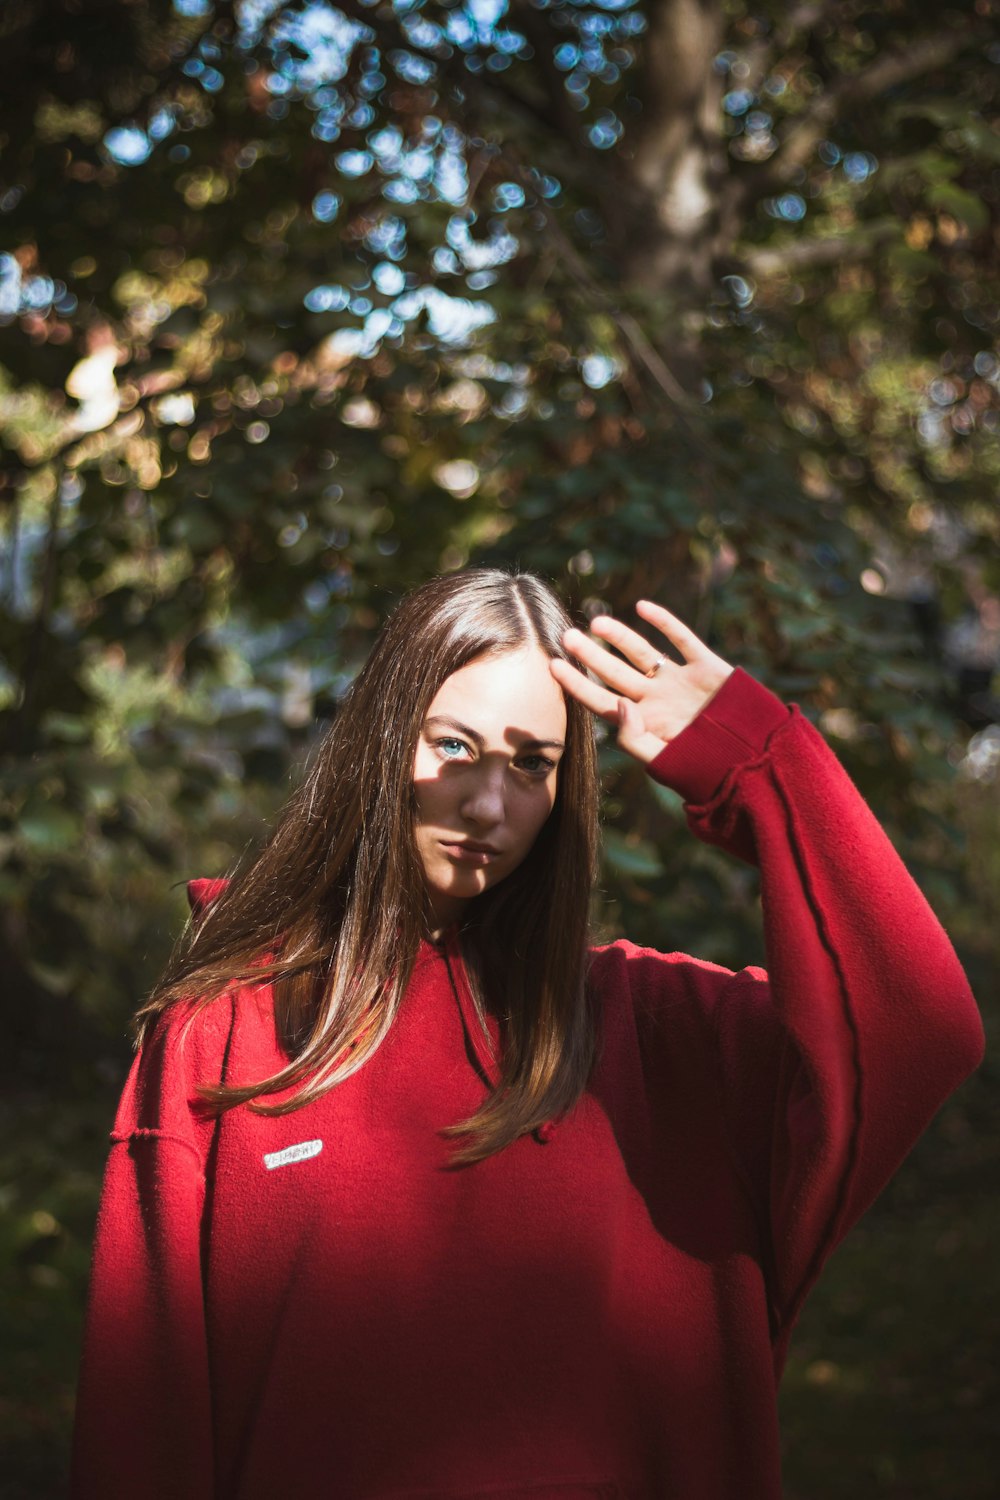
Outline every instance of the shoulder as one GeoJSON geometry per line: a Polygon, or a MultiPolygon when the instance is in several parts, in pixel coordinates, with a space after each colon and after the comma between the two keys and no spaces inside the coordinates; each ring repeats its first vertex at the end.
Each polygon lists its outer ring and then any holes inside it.
{"type": "Polygon", "coordinates": [[[194,999],[172,1003],[149,1026],[132,1066],[119,1106],[112,1137],[120,1139],[139,1134],[187,1131],[197,1125],[204,1113],[198,1085],[219,1083],[227,1073],[234,1048],[255,1053],[265,1050],[275,1031],[270,986],[235,987],[210,1000],[194,999]]]}
{"type": "Polygon", "coordinates": [[[723,1079],[731,1101],[747,1099],[752,1107],[766,1110],[775,1090],[786,1038],[765,971],[753,966],[737,971],[678,952],[665,953],[622,940],[591,950],[591,979],[596,989],[603,1045],[612,1058],[629,1049],[637,1051],[648,1086],[667,1096],[694,1099],[723,1079]]]}
{"type": "Polygon", "coordinates": [[[681,952],[665,952],[637,945],[627,939],[618,939],[607,944],[592,947],[589,951],[588,979],[596,993],[602,996],[625,990],[636,1000],[680,1001],[718,989],[734,978],[732,970],[681,952]]]}
{"type": "Polygon", "coordinates": [[[240,992],[233,989],[210,999],[201,998],[177,1001],[166,1007],[146,1029],[138,1054],[138,1061],[150,1070],[195,1071],[224,1053],[236,1022],[240,992]]]}
{"type": "Polygon", "coordinates": [[[740,1017],[741,1027],[770,1026],[775,1019],[767,973],[759,967],[749,966],[739,971],[681,952],[663,952],[622,939],[590,949],[588,980],[600,1012],[610,1016],[625,1006],[634,1013],[638,1026],[656,1029],[661,1022],[675,1030],[685,1017],[700,1031],[707,1025],[714,1031],[740,1017]]]}

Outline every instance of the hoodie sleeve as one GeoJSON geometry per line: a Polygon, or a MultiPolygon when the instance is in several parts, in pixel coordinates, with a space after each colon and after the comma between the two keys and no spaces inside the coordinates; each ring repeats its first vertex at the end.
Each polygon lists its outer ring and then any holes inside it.
{"type": "Polygon", "coordinates": [[[683,795],[690,826],[699,837],[759,863],[768,969],[718,975],[705,993],[721,1076],[723,1103],[733,1150],[769,1237],[769,1281],[780,1350],[825,1257],[881,1190],[943,1101],[982,1059],[983,1036],[980,1018],[961,967],[943,930],[872,814],[817,730],[739,669],[700,714],[649,766],[650,775],[683,795]]]}
{"type": "Polygon", "coordinates": [[[205,1191],[205,1164],[213,1123],[199,1112],[195,1084],[219,1076],[233,1009],[224,998],[192,1016],[192,1007],[174,1006],[162,1016],[134,1062],[116,1116],[98,1214],[76,1412],[71,1493],[74,1500],[177,1500],[209,1500],[214,1493],[212,1427],[202,1279],[201,1228],[205,1191]]]}

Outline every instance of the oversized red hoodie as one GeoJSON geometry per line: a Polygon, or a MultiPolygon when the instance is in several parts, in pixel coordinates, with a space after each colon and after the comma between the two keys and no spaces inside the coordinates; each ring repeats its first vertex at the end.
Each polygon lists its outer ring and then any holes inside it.
{"type": "MultiPolygon", "coordinates": [[[[486,1496],[514,1500],[776,1500],[780,1493],[775,1391],[792,1323],[827,1254],[874,1198],[942,1101],[981,1059],[980,1018],[946,937],[833,754],[804,719],[740,671],[649,769],[684,795],[695,833],[760,861],[769,970],[734,973],[696,959],[617,942],[593,952],[591,978],[602,1007],[602,1049],[588,1091],[568,1117],[479,1164],[453,1171],[441,1128],[473,1113],[485,1088],[468,1048],[488,1072],[455,940],[422,949],[395,1027],[372,1061],[318,1102],[271,1119],[236,1107],[213,1126],[192,1109],[197,1082],[256,1080],[281,1066],[268,987],[245,988],[205,1009],[182,1039],[183,1008],[165,1014],[135,1061],[115,1123],[99,1219],[78,1409],[73,1493],[77,1500],[468,1500],[486,1496]]],[[[193,899],[211,895],[211,883],[193,882],[193,899]]]]}

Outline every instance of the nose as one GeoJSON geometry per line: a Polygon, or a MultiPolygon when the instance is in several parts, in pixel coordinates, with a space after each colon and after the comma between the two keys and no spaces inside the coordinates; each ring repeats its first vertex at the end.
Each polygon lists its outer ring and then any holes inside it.
{"type": "Polygon", "coordinates": [[[504,768],[481,765],[468,786],[461,805],[462,816],[468,821],[484,827],[493,826],[503,821],[505,809],[505,791],[504,768]]]}

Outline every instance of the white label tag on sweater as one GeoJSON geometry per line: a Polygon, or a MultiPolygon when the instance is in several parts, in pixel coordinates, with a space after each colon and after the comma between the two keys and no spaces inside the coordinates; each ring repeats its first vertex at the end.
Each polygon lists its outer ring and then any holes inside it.
{"type": "Polygon", "coordinates": [[[272,1170],[288,1164],[299,1162],[315,1156],[322,1150],[323,1144],[322,1140],[317,1139],[296,1144],[275,1152],[264,1154],[263,1161],[266,1168],[272,1170]]]}

